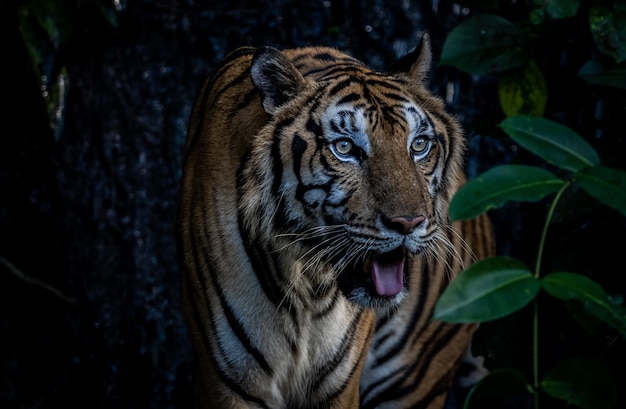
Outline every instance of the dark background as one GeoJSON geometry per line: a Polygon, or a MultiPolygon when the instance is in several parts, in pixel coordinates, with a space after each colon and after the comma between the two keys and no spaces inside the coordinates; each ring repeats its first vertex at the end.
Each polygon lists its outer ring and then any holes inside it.
{"type": "MultiPolygon", "coordinates": [[[[448,32],[475,10],[444,1],[333,0],[329,1],[247,1],[127,0],[116,10],[107,2],[57,1],[49,10],[71,9],[68,34],[47,61],[66,68],[67,87],[51,129],[42,88],[22,35],[25,9],[34,2],[0,2],[2,72],[0,158],[0,384],[0,408],[65,408],[70,404],[87,408],[190,408],[192,355],[180,311],[178,263],[173,227],[187,122],[198,88],[219,59],[239,45],[271,45],[281,48],[309,45],[329,45],[345,50],[379,70],[415,46],[422,30],[430,31],[436,61],[448,32]],[[102,7],[114,16],[115,24],[105,18],[102,7]]],[[[572,34],[567,21],[556,27],[537,57],[545,65],[550,94],[546,115],[569,125],[590,140],[608,165],[624,168],[623,95],[609,90],[592,90],[571,78],[589,56],[590,33],[572,34]]],[[[470,178],[496,164],[535,161],[494,127],[504,116],[499,106],[495,79],[491,76],[473,77],[451,67],[436,67],[431,78],[432,91],[443,97],[465,127],[469,143],[467,167],[470,178]]],[[[615,294],[623,292],[625,219],[612,210],[590,208],[592,213],[577,214],[578,204],[565,208],[575,214],[555,226],[549,247],[556,266],[575,265],[578,271],[591,274],[615,294]]],[[[528,314],[524,313],[481,327],[475,346],[492,368],[513,364],[529,371],[531,327],[528,314]]],[[[499,253],[521,258],[532,265],[546,204],[511,204],[491,213],[497,232],[499,253]]],[[[595,357],[605,352],[606,342],[588,341],[575,324],[562,324],[545,330],[547,358],[556,358],[576,350],[591,351],[595,357]]],[[[624,354],[609,355],[615,375],[623,371],[624,354]]],[[[526,2],[506,8],[510,17],[527,13],[526,2]]],[[[547,303],[547,313],[563,310],[560,305],[547,303]]]]}

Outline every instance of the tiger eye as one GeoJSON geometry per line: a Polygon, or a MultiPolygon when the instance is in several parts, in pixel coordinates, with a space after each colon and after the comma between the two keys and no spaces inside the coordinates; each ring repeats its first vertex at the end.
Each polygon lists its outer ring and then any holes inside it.
{"type": "Polygon", "coordinates": [[[346,155],[350,153],[352,151],[353,145],[351,141],[343,139],[334,142],[334,145],[336,152],[342,155],[346,155]]]}
{"type": "Polygon", "coordinates": [[[418,137],[413,140],[411,144],[411,150],[416,153],[421,153],[425,151],[428,147],[429,143],[429,141],[424,138],[418,137]]]}

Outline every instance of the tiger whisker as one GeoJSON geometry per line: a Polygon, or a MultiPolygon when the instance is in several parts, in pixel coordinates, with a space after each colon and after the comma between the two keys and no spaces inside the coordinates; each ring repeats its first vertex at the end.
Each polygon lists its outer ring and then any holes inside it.
{"type": "Polygon", "coordinates": [[[444,270],[448,280],[453,278],[452,276],[454,271],[462,271],[465,265],[465,261],[452,241],[443,231],[438,231],[435,236],[435,240],[431,245],[435,251],[445,249],[444,253],[445,257],[438,257],[439,262],[443,261],[444,270]],[[437,247],[437,243],[442,244],[437,247]],[[456,266],[452,263],[455,262],[456,266]]]}
{"type": "Polygon", "coordinates": [[[455,247],[458,252],[462,251],[469,254],[471,260],[476,260],[477,257],[473,249],[466,240],[460,232],[451,225],[448,225],[447,228],[451,234],[455,236],[457,239],[461,248],[459,249],[455,247]]]}
{"type": "Polygon", "coordinates": [[[459,258],[464,260],[460,263],[461,268],[465,268],[466,261],[472,261],[478,259],[472,248],[467,242],[459,231],[452,226],[447,226],[449,233],[456,239],[456,243],[453,243],[452,240],[449,240],[449,246],[451,247],[451,251],[455,252],[459,258]],[[464,259],[461,255],[461,254],[465,254],[466,256],[464,259]]]}
{"type": "Polygon", "coordinates": [[[280,196],[276,202],[272,213],[268,218],[268,222],[267,224],[268,226],[272,225],[275,218],[277,214],[284,197],[285,193],[281,192],[280,196]]]}
{"type": "Polygon", "coordinates": [[[299,233],[282,233],[275,236],[277,238],[295,237],[296,238],[277,248],[272,251],[276,252],[281,251],[299,242],[327,236],[328,235],[344,229],[344,225],[328,225],[324,226],[317,226],[303,232],[299,233]]]}
{"type": "MultiPolygon", "coordinates": [[[[373,240],[368,240],[368,243],[363,243],[351,242],[344,252],[344,254],[331,268],[330,272],[333,279],[336,279],[339,274],[351,263],[355,262],[360,258],[364,259],[367,253],[367,249],[370,247],[373,240]]],[[[343,250],[343,246],[337,246],[334,252],[329,256],[333,257],[337,253],[343,250]]],[[[324,287],[319,288],[323,289],[324,287]]],[[[329,280],[328,284],[330,284],[329,280]]]]}
{"type": "Polygon", "coordinates": [[[283,297],[279,304],[279,308],[285,300],[300,281],[300,278],[311,268],[321,263],[324,257],[334,251],[340,251],[340,246],[334,246],[333,244],[343,239],[345,235],[340,235],[327,238],[308,250],[298,258],[296,264],[301,263],[308,255],[313,254],[312,256],[301,265],[297,274],[289,279],[289,284],[283,297]],[[332,244],[324,247],[322,247],[329,243],[332,244]],[[322,251],[318,251],[321,247],[322,251]]]}

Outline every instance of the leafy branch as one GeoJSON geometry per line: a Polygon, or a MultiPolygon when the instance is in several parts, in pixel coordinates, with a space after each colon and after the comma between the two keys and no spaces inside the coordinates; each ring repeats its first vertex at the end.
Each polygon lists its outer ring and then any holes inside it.
{"type": "MultiPolygon", "coordinates": [[[[615,340],[623,343],[626,338],[626,312],[621,295],[610,294],[589,276],[568,271],[544,271],[544,251],[557,204],[566,197],[566,192],[581,189],[599,202],[626,216],[626,171],[603,165],[595,149],[572,129],[555,121],[543,117],[547,100],[547,85],[540,65],[534,57],[534,48],[540,46],[550,23],[586,14],[587,30],[597,48],[576,75],[592,86],[609,86],[619,91],[626,88],[626,1],[533,0],[527,19],[514,22],[496,14],[492,7],[488,13],[474,15],[456,27],[449,35],[443,47],[440,64],[453,66],[472,75],[497,75],[500,104],[506,117],[497,126],[517,144],[547,162],[545,167],[507,164],[497,166],[474,178],[459,190],[451,202],[449,212],[451,220],[469,219],[513,201],[534,202],[551,198],[539,240],[534,266],[530,268],[520,260],[505,256],[497,256],[476,262],[454,279],[438,302],[432,319],[456,323],[486,322],[500,319],[526,308],[533,308],[532,382],[527,381],[519,370],[506,368],[494,370],[473,387],[465,402],[464,408],[477,407],[476,400],[482,397],[524,395],[534,398],[534,409],[540,409],[540,393],[585,409],[610,409],[619,401],[617,385],[603,361],[583,357],[571,357],[558,362],[541,376],[539,369],[539,298],[541,294],[578,306],[580,313],[601,322],[615,332],[615,340]]],[[[472,5],[488,4],[493,6],[496,2],[464,1],[472,5]]]]}
{"type": "MultiPolygon", "coordinates": [[[[548,230],[554,210],[564,191],[578,185],[602,203],[626,215],[626,172],[601,165],[594,149],[570,129],[548,119],[520,116],[505,119],[500,125],[508,135],[539,157],[548,158],[553,165],[569,172],[564,180],[542,168],[524,165],[500,165],[478,176],[460,189],[451,202],[449,212],[452,220],[469,219],[489,210],[500,207],[510,201],[536,201],[554,194],[539,243],[536,264],[532,272],[522,261],[510,257],[498,256],[479,261],[464,271],[451,283],[438,302],[433,319],[457,323],[486,322],[507,316],[533,303],[537,309],[537,298],[540,291],[561,300],[579,302],[584,312],[614,328],[626,339],[626,311],[620,297],[612,297],[598,284],[587,276],[570,272],[557,271],[541,275],[542,256],[548,230]]],[[[521,391],[538,393],[537,388],[554,397],[563,399],[584,408],[609,408],[616,401],[617,390],[607,370],[599,363],[590,363],[589,359],[570,359],[556,366],[539,382],[537,370],[538,349],[535,339],[534,352],[534,379],[533,385],[520,381],[524,377],[514,371],[494,372],[476,386],[474,393],[486,395],[501,394],[501,389],[491,387],[500,384],[489,377],[513,378],[521,391]]]]}

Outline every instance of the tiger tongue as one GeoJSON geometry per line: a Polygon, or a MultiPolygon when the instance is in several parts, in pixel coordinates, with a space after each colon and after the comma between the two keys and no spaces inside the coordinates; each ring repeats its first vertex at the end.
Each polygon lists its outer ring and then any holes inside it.
{"type": "Polygon", "coordinates": [[[402,253],[391,256],[383,255],[373,257],[371,265],[371,271],[372,277],[377,294],[383,296],[394,296],[402,291],[404,278],[404,257],[402,253]]]}

